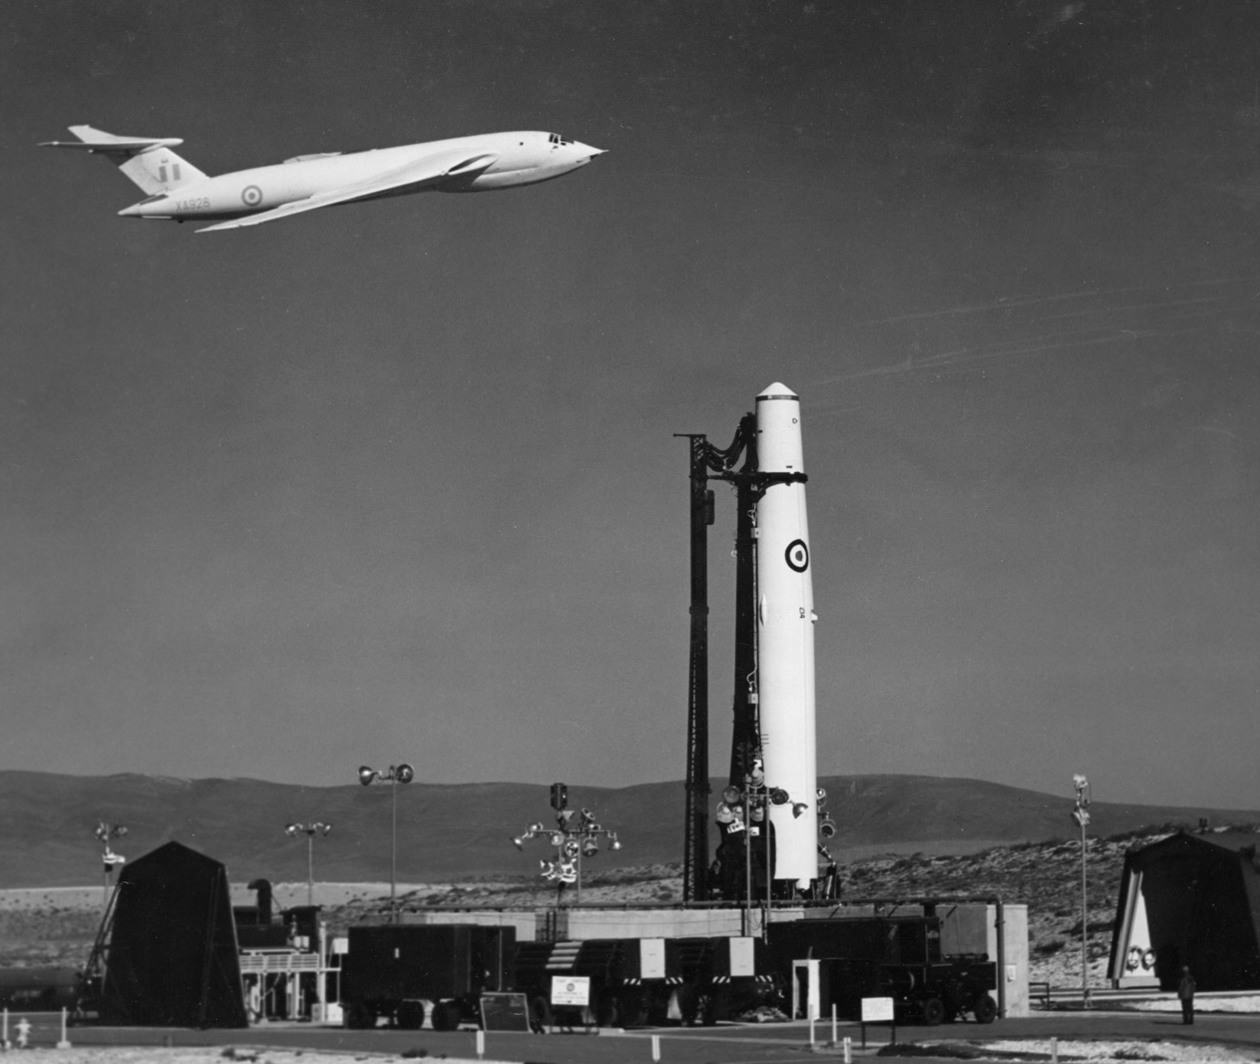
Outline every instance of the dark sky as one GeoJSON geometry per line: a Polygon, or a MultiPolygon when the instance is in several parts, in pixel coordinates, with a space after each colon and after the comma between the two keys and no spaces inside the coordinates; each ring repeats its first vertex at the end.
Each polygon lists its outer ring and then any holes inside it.
{"type": "MultiPolygon", "coordinates": [[[[781,380],[802,395],[817,607],[820,772],[967,775],[1070,795],[1073,773],[1089,774],[1095,798],[1255,808],[1258,611],[1260,95],[1256,4],[1101,3],[630,3],[450,0],[12,1],[0,6],[0,92],[6,116],[2,258],[0,768],[262,778],[316,785],[352,782],[357,765],[411,761],[426,782],[510,780],[623,785],[684,775],[688,622],[687,445],[672,434],[703,431],[724,447],[760,389],[781,380]],[[34,147],[83,121],[118,134],[185,137],[184,156],[211,174],[292,156],[518,128],[555,130],[609,151],[581,172],[539,187],[477,196],[424,195],[336,209],[228,234],[114,216],[142,194],[103,160],[34,147]]],[[[723,771],[729,741],[733,501],[722,487],[712,543],[713,767],[723,771]]]]}

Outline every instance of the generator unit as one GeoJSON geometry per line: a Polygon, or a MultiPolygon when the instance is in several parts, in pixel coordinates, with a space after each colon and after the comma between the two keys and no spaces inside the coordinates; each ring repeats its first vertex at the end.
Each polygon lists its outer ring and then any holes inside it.
{"type": "Polygon", "coordinates": [[[763,943],[751,937],[625,938],[554,942],[523,942],[518,944],[514,972],[516,989],[528,995],[531,1014],[540,1024],[549,1026],[554,1020],[609,1026],[711,1023],[730,1018],[774,995],[774,979],[767,969],[763,943]],[[557,1005],[552,1000],[553,980],[576,976],[590,980],[587,1006],[557,1005]]]}
{"type": "Polygon", "coordinates": [[[916,915],[807,918],[770,925],[770,947],[775,968],[781,972],[792,971],[794,963],[805,959],[818,960],[818,998],[824,1007],[834,1004],[838,1017],[859,1019],[863,997],[892,997],[898,1021],[934,1024],[953,1021],[969,1014],[980,1024],[994,1021],[998,1007],[990,992],[997,988],[996,964],[984,954],[943,955],[941,947],[941,920],[934,914],[916,915]]]}
{"type": "Polygon", "coordinates": [[[340,998],[346,1027],[371,1028],[382,1018],[398,1028],[418,1029],[428,1017],[436,1030],[453,1030],[464,1022],[478,1022],[481,993],[511,989],[511,964],[516,945],[514,927],[462,925],[392,925],[351,927],[348,932],[348,951],[342,961],[340,998]]]}

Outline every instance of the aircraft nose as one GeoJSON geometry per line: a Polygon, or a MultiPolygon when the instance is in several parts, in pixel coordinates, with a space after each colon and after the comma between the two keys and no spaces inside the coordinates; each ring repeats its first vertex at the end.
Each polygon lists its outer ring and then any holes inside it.
{"type": "Polygon", "coordinates": [[[575,142],[574,146],[578,151],[589,159],[602,154],[606,154],[606,149],[599,149],[580,142],[575,142]]]}

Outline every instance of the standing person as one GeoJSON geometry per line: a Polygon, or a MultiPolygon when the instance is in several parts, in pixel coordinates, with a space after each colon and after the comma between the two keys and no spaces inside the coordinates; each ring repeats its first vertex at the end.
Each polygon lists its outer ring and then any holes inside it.
{"type": "Polygon", "coordinates": [[[1191,1026],[1194,1022],[1194,996],[1196,988],[1196,982],[1188,966],[1183,966],[1181,977],[1179,981],[1177,992],[1181,1005],[1183,1020],[1183,1024],[1191,1026]]]}

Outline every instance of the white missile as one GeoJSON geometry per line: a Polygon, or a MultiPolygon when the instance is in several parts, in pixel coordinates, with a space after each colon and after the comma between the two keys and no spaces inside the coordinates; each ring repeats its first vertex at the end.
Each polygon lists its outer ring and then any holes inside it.
{"type": "Polygon", "coordinates": [[[775,840],[774,879],[793,880],[804,890],[818,877],[817,839],[818,829],[815,700],[814,610],[799,397],[782,383],[774,383],[756,397],[757,471],[764,488],[756,507],[757,664],[760,738],[766,787],[787,792],[788,802],[770,806],[775,840]]]}

